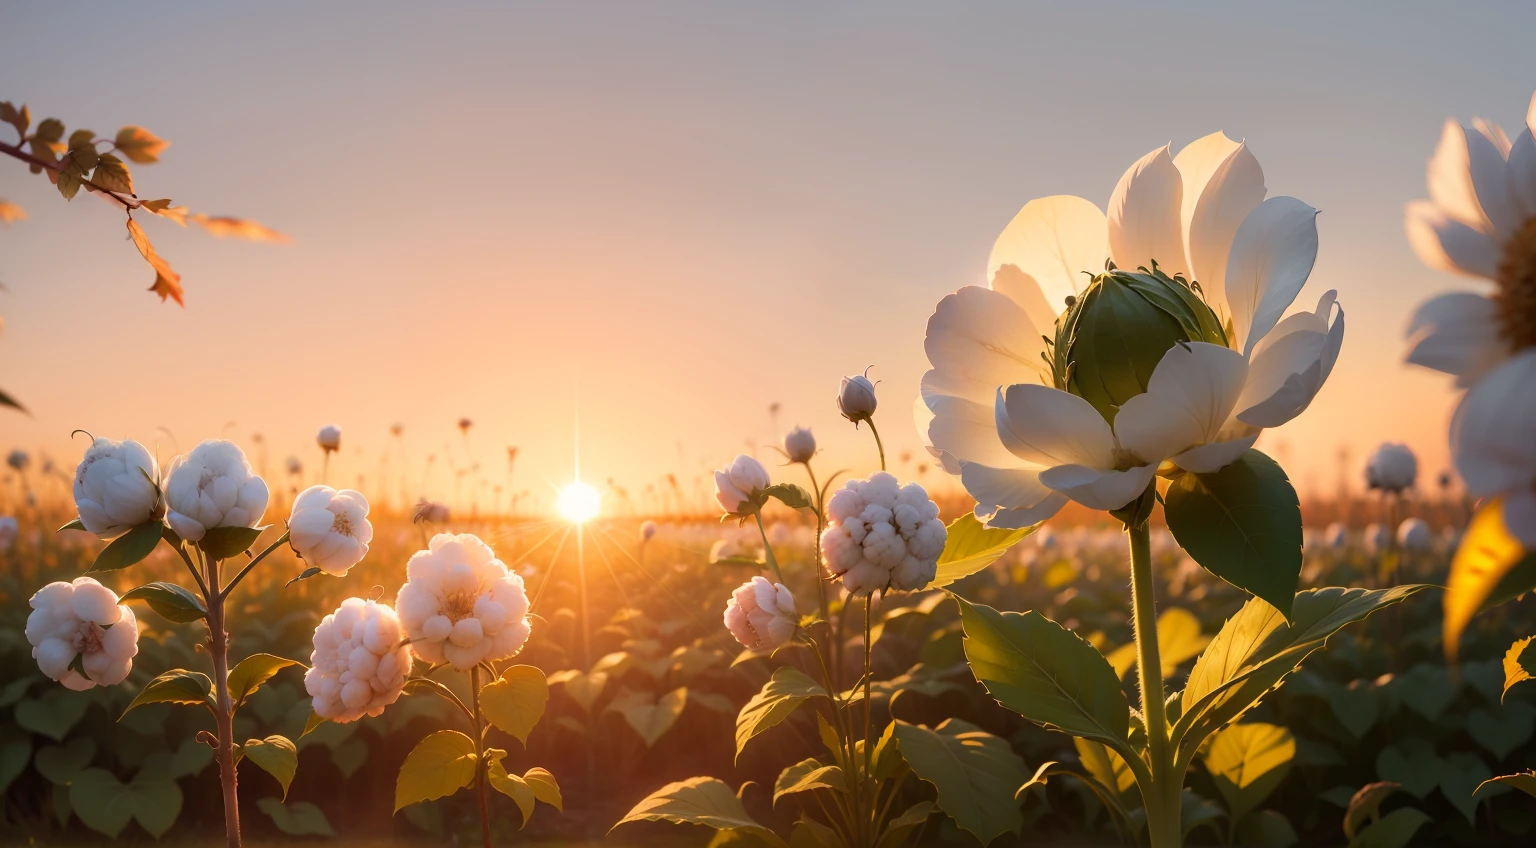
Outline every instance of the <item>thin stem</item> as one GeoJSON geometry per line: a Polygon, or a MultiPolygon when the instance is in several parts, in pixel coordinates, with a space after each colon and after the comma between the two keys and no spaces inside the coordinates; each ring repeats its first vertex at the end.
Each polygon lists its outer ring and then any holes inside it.
{"type": "MultiPolygon", "coordinates": [[[[233,748],[233,707],[228,686],[228,639],[224,599],[216,595],[208,601],[209,648],[214,672],[215,694],[215,713],[217,736],[217,758],[219,763],[227,842],[228,848],[238,848],[241,844],[238,803],[236,765],[233,748]]],[[[217,560],[206,560],[207,584],[218,586],[219,564],[217,560]]]]}
{"type": "Polygon", "coordinates": [[[864,419],[869,425],[872,433],[876,442],[880,460],[881,470],[886,472],[887,466],[882,441],[872,417],[864,419]]]}
{"type": "MultiPolygon", "coordinates": [[[[4,153],[27,163],[56,172],[62,172],[61,166],[56,163],[27,154],[21,149],[20,144],[14,146],[0,143],[0,153],[4,153]]],[[[81,176],[78,181],[83,185],[108,196],[120,203],[128,210],[137,209],[141,207],[140,203],[126,199],[114,191],[105,188],[81,176]]]]}
{"type": "Polygon", "coordinates": [[[265,558],[281,546],[289,541],[290,533],[286,531],[274,543],[258,554],[225,586],[219,592],[219,596],[223,598],[228,597],[234,589],[249,572],[265,558]]]}
{"type": "Polygon", "coordinates": [[[476,781],[480,821],[484,848],[492,848],[492,841],[489,816],[489,802],[487,772],[484,743],[483,723],[480,705],[480,668],[477,664],[470,670],[473,737],[476,754],[476,781]]]}
{"type": "MultiPolygon", "coordinates": [[[[864,711],[865,715],[864,738],[864,760],[862,774],[858,775],[861,799],[863,797],[866,780],[872,779],[873,742],[872,737],[872,717],[873,707],[871,693],[872,667],[872,615],[873,591],[866,593],[864,624],[864,711]]],[[[870,800],[869,807],[865,812],[862,829],[865,833],[865,845],[874,845],[873,823],[870,817],[878,803],[878,786],[874,796],[870,800]]]]}
{"type": "Polygon", "coordinates": [[[766,531],[759,510],[753,513],[756,522],[764,545],[766,562],[774,573],[776,581],[782,584],[784,579],[779,565],[766,535],[766,531]]]}
{"type": "Polygon", "coordinates": [[[209,592],[208,587],[198,569],[188,554],[183,543],[172,547],[178,553],[196,582],[203,595],[206,605],[212,605],[214,598],[209,592]]]}
{"type": "Polygon", "coordinates": [[[1177,848],[1181,843],[1179,786],[1169,789],[1168,782],[1174,770],[1169,750],[1169,730],[1166,719],[1151,558],[1149,526],[1144,522],[1138,526],[1127,528],[1130,552],[1133,601],[1133,615],[1143,716],[1147,733],[1152,785],[1143,789],[1151,848],[1177,848]]]}
{"type": "Polygon", "coordinates": [[[814,472],[808,460],[804,463],[811,485],[811,491],[816,498],[815,509],[817,521],[816,535],[814,541],[814,560],[815,566],[814,577],[818,592],[818,598],[820,610],[823,619],[829,619],[829,608],[823,576],[822,559],[821,536],[824,529],[824,511],[821,492],[818,486],[814,472]]]}

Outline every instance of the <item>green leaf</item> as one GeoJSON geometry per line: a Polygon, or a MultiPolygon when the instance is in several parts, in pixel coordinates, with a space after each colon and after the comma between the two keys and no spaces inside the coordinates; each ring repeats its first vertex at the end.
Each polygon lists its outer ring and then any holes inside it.
{"type": "Polygon", "coordinates": [[[157,839],[169,830],[179,815],[183,802],[183,796],[175,781],[166,776],[140,771],[130,783],[122,784],[111,772],[98,768],[89,768],[78,773],[70,784],[69,799],[75,812],[86,826],[115,839],[131,820],[136,820],[145,831],[157,839]]]}
{"type": "Polygon", "coordinates": [[[293,742],[280,735],[274,735],[261,739],[249,739],[243,747],[244,756],[263,770],[278,780],[283,789],[282,800],[286,800],[286,795],[297,770],[297,751],[293,742]]]}
{"type": "Polygon", "coordinates": [[[687,688],[677,688],[658,697],[646,693],[630,692],[625,699],[615,699],[606,710],[618,713],[641,738],[647,748],[652,747],[677,721],[686,705],[687,688]]]}
{"type": "Polygon", "coordinates": [[[1129,732],[1129,706],[1115,672],[1097,650],[1085,640],[1036,612],[1000,612],[984,605],[974,605],[958,597],[965,637],[964,650],[972,672],[995,699],[1034,723],[1124,748],[1129,732]]]}
{"type": "Polygon", "coordinates": [[[774,785],[773,802],[776,805],[780,798],[786,795],[818,789],[827,789],[847,793],[847,785],[842,771],[837,765],[825,765],[813,758],[808,758],[786,768],[781,771],[774,785]]]}
{"type": "Polygon", "coordinates": [[[747,742],[788,718],[802,703],[811,698],[827,696],[826,690],[798,669],[784,665],[776,670],[768,682],[740,710],[736,723],[736,755],[738,759],[747,742]]]}
{"type": "Polygon", "coordinates": [[[1267,809],[1258,811],[1244,818],[1238,825],[1236,844],[1258,848],[1291,848],[1299,844],[1299,838],[1294,827],[1286,816],[1274,810],[1267,809]]]}
{"type": "Polygon", "coordinates": [[[759,838],[775,848],[789,848],[779,836],[750,817],[736,794],[722,781],[709,777],[695,777],[669,784],[654,792],[638,803],[609,830],[626,823],[640,821],[664,821],[676,823],[704,825],[715,829],[743,831],[759,838]]]}
{"type": "Polygon", "coordinates": [[[1536,637],[1527,637],[1513,643],[1503,658],[1504,684],[1501,700],[1506,696],[1510,688],[1517,684],[1536,676],[1536,645],[1532,645],[1536,637]]]}
{"type": "Polygon", "coordinates": [[[159,615],[169,621],[180,623],[186,623],[207,618],[207,610],[203,600],[194,593],[176,584],[158,581],[131,590],[120,597],[120,602],[126,602],[130,600],[143,600],[159,615]]]}
{"type": "Polygon", "coordinates": [[[336,835],[323,812],[319,807],[310,802],[296,802],[292,804],[285,804],[277,799],[269,797],[257,800],[257,807],[272,820],[275,827],[282,833],[294,836],[323,836],[332,837],[336,835]]]}
{"type": "Polygon", "coordinates": [[[941,588],[983,570],[1000,558],[1012,547],[1037,529],[1039,525],[1018,529],[986,528],[974,514],[967,512],[948,525],[945,546],[937,562],[936,578],[929,583],[929,588],[941,588]]]}
{"type": "MultiPolygon", "coordinates": [[[[1074,737],[1073,742],[1083,769],[1105,789],[1114,792],[1116,800],[1123,810],[1138,809],[1143,803],[1136,785],[1135,776],[1126,760],[1118,753],[1102,743],[1080,737],[1074,737]]],[[[1036,779],[1043,777],[1037,773],[1036,779]]],[[[1046,782],[1041,778],[1041,786],[1046,782]]]]}
{"type": "Polygon", "coordinates": [[[938,808],[932,801],[922,801],[909,808],[900,815],[888,822],[877,843],[876,848],[897,848],[904,845],[911,832],[926,822],[938,808]]]}
{"type": "Polygon", "coordinates": [[[57,532],[62,532],[66,530],[74,530],[85,531],[87,532],[82,520],[78,517],[58,528],[57,532]]]}
{"type": "Polygon", "coordinates": [[[1029,778],[1023,762],[1006,741],[960,719],[948,719],[933,730],[897,720],[896,736],[903,756],[918,777],[936,787],[939,807],[961,827],[976,836],[984,846],[1006,832],[1020,833],[1024,820],[1014,797],[1015,789],[1029,778]]]}
{"type": "Polygon", "coordinates": [[[522,826],[526,826],[527,821],[531,818],[536,802],[536,796],[531,786],[521,777],[507,772],[501,760],[501,752],[497,751],[498,756],[491,759],[492,752],[488,751],[487,756],[489,760],[487,778],[492,787],[513,800],[521,814],[522,826]]]}
{"type": "Polygon", "coordinates": [[[1472,710],[1466,715],[1466,731],[1481,747],[1495,755],[1496,759],[1502,761],[1530,740],[1536,727],[1536,708],[1521,700],[1501,704],[1497,711],[1480,707],[1472,710]]]}
{"type": "Polygon", "coordinates": [[[112,542],[100,552],[87,573],[95,573],[118,570],[134,565],[148,557],[162,537],[162,524],[156,520],[133,528],[112,542]]]}
{"type": "Polygon", "coordinates": [[[1375,759],[1376,775],[1383,781],[1391,782],[1415,798],[1423,799],[1438,786],[1443,763],[1442,759],[1436,754],[1433,744],[1425,739],[1410,736],[1382,749],[1375,759]]]}
{"type": "Polygon", "coordinates": [[[28,731],[46,736],[56,741],[63,741],[74,726],[83,718],[90,701],[77,693],[60,688],[52,688],[38,698],[27,698],[16,704],[13,714],[16,724],[28,731]]]}
{"type": "MultiPolygon", "coordinates": [[[[1477,755],[1466,752],[1454,752],[1443,758],[1440,770],[1439,789],[1443,796],[1462,814],[1469,824],[1475,825],[1478,802],[1473,796],[1477,789],[1493,777],[1492,771],[1477,755]]],[[[1492,787],[1499,790],[1503,787],[1492,787]]]]}
{"type": "Polygon", "coordinates": [[[22,736],[0,743],[0,797],[4,796],[5,792],[14,781],[25,769],[31,757],[31,743],[29,738],[22,736]]]}
{"type": "Polygon", "coordinates": [[[1170,532],[1195,561],[1211,573],[1271,604],[1289,620],[1302,562],[1302,523],[1298,497],[1281,467],[1258,450],[1250,450],[1237,461],[1212,474],[1186,473],[1171,482],[1165,498],[1165,515],[1170,532]]]}
{"type": "Polygon", "coordinates": [[[1367,827],[1349,842],[1349,848],[1404,848],[1423,825],[1432,821],[1429,816],[1415,808],[1405,807],[1393,811],[1382,817],[1381,820],[1367,827]]]}
{"type": "Polygon", "coordinates": [[[1223,798],[1232,821],[1240,821],[1271,795],[1289,772],[1296,753],[1295,738],[1287,728],[1265,723],[1234,724],[1214,735],[1204,754],[1204,762],[1216,788],[1223,798]]]}
{"type": "Polygon", "coordinates": [[[44,778],[56,785],[68,785],[80,771],[90,766],[97,749],[97,742],[91,737],[76,737],[61,745],[49,745],[39,749],[34,759],[33,765],[44,778]]]}
{"type": "Polygon", "coordinates": [[[243,705],[247,698],[282,669],[294,666],[303,667],[303,663],[293,660],[264,653],[257,653],[249,656],[240,662],[229,672],[228,687],[231,702],[236,710],[243,705]]]}
{"type": "Polygon", "coordinates": [[[212,692],[213,684],[207,675],[183,669],[174,669],[161,674],[149,682],[124,711],[124,715],[142,705],[160,703],[203,705],[212,712],[214,708],[212,692]]]}
{"type": "Polygon", "coordinates": [[[1474,795],[1481,793],[1488,784],[1503,784],[1519,790],[1532,797],[1536,797],[1536,770],[1532,770],[1515,774],[1493,777],[1479,785],[1474,795]]]}
{"type": "Polygon", "coordinates": [[[208,528],[203,538],[196,543],[209,557],[220,560],[228,559],[239,555],[249,550],[255,543],[267,526],[259,527],[216,527],[208,528]]]}
{"type": "Polygon", "coordinates": [[[1505,525],[1503,497],[1495,497],[1486,501],[1473,517],[1452,560],[1444,597],[1443,642],[1447,656],[1454,661],[1457,655],[1461,635],[1473,616],[1481,611],[1536,588],[1536,553],[1527,554],[1523,545],[1505,525]]]}
{"type": "Polygon", "coordinates": [[[470,783],[474,778],[476,763],[475,744],[469,737],[457,731],[441,730],[428,735],[409,753],[401,767],[397,779],[394,804],[394,813],[413,803],[433,800],[451,795],[470,783]]]}
{"type": "Polygon", "coordinates": [[[1380,590],[1329,588],[1306,591],[1296,594],[1292,608],[1292,621],[1288,624],[1273,606],[1257,598],[1249,600],[1222,628],[1195,664],[1181,697],[1182,713],[1173,727],[1172,742],[1185,762],[1210,734],[1236,719],[1285,678],[1309,655],[1322,647],[1328,638],[1348,624],[1363,620],[1377,610],[1400,602],[1429,587],[1409,585],[1380,590]]]}
{"type": "Polygon", "coordinates": [[[781,483],[770,486],[763,490],[763,494],[777,499],[792,510],[814,508],[814,499],[810,492],[795,484],[789,483],[781,483]]]}
{"type": "Polygon", "coordinates": [[[1400,784],[1390,781],[1379,781],[1362,787],[1350,798],[1343,824],[1343,828],[1346,838],[1353,839],[1366,820],[1377,818],[1380,806],[1385,799],[1401,788],[1400,784]]]}
{"type": "Polygon", "coordinates": [[[549,696],[548,684],[542,670],[526,665],[516,665],[504,670],[499,678],[481,689],[481,704],[485,717],[497,728],[513,736],[526,745],[528,735],[543,715],[549,696]]]}
{"type": "Polygon", "coordinates": [[[563,812],[563,802],[561,790],[557,781],[552,773],[541,767],[532,767],[523,775],[523,779],[533,791],[537,800],[548,804],[563,812]]]}

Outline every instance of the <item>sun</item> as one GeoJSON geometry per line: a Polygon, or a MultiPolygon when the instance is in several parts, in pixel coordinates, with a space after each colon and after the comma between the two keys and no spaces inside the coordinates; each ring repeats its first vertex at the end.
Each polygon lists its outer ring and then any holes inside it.
{"type": "Polygon", "coordinates": [[[582,524],[596,517],[600,511],[601,497],[600,493],[590,485],[577,480],[559,491],[556,506],[561,516],[576,524],[582,524]]]}

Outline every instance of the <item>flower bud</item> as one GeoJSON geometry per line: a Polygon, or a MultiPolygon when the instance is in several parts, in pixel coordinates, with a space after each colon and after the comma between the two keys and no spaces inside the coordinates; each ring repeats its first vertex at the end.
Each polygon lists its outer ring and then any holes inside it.
{"type": "Polygon", "coordinates": [[[54,582],[40,589],[29,601],[33,611],[27,619],[25,634],[40,669],[45,675],[76,691],[120,683],[128,674],[138,650],[138,629],[135,615],[127,605],[120,604],[116,594],[90,577],[78,577],[72,583],[54,582]]]}
{"type": "Polygon", "coordinates": [[[749,515],[756,511],[764,502],[762,491],[770,486],[770,477],[762,464],[752,457],[743,454],[737,456],[728,467],[714,471],[717,501],[729,515],[749,515]]]}
{"type": "Polygon", "coordinates": [[[335,576],[343,576],[366,555],[373,535],[372,525],[367,519],[369,504],[361,493],[351,490],[336,490],[324,485],[316,485],[304,490],[294,501],[289,521],[290,545],[309,564],[335,576]]]}
{"type": "Polygon", "coordinates": [[[784,451],[790,460],[797,463],[807,463],[812,458],[816,451],[816,444],[814,436],[809,429],[797,426],[784,437],[783,446],[784,451]]]}
{"type": "Polygon", "coordinates": [[[724,624],[741,645],[751,650],[772,650],[789,643],[798,628],[798,616],[793,595],[783,584],[773,583],[762,576],[756,576],[733,592],[724,614],[724,624]]]}
{"type": "Polygon", "coordinates": [[[103,539],[113,539],[133,528],[160,517],[165,512],[157,485],[158,467],[154,458],[144,446],[132,440],[115,442],[99,437],[87,450],[75,472],[73,494],[80,519],[86,530],[103,539]]]}
{"type": "Polygon", "coordinates": [[[338,450],[341,438],[341,429],[336,425],[332,424],[323,426],[319,431],[316,438],[317,444],[325,451],[329,452],[338,450]]]}
{"type": "Polygon", "coordinates": [[[195,542],[201,540],[209,528],[221,526],[253,527],[259,524],[267,506],[269,493],[265,482],[255,474],[241,449],[231,441],[207,440],[174,461],[167,476],[164,495],[168,509],[166,520],[181,538],[195,542]]]}
{"type": "Polygon", "coordinates": [[[655,536],[658,530],[658,524],[653,520],[646,519],[641,525],[639,529],[639,536],[642,544],[650,542],[655,536]]]}
{"type": "Polygon", "coordinates": [[[1412,517],[1403,521],[1397,529],[1396,537],[1398,545],[1405,551],[1416,552],[1429,551],[1433,541],[1433,534],[1428,524],[1423,519],[1412,517]]]}
{"type": "Polygon", "coordinates": [[[1396,443],[1382,443],[1367,459],[1366,474],[1368,488],[1381,490],[1388,493],[1397,494],[1413,487],[1416,480],[1417,462],[1413,452],[1407,445],[1396,443]]]}
{"type": "Polygon", "coordinates": [[[840,412],[845,418],[855,423],[871,418],[877,407],[874,384],[867,378],[867,368],[865,374],[842,378],[836,404],[840,412]]]}

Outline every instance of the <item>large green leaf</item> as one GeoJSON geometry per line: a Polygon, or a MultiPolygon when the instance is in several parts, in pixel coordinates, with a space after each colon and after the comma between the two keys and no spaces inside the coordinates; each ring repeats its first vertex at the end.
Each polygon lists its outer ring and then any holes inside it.
{"type": "Polygon", "coordinates": [[[98,768],[90,768],[79,772],[72,781],[69,790],[69,800],[74,811],[87,827],[115,839],[131,820],[135,820],[156,839],[169,830],[179,815],[183,802],[183,796],[175,781],[166,776],[140,771],[130,783],[122,784],[111,772],[98,768]]]}
{"type": "Polygon", "coordinates": [[[471,783],[474,778],[477,759],[473,739],[459,732],[450,730],[439,730],[425,737],[407,756],[399,771],[396,783],[394,813],[411,804],[449,796],[471,783]]]}
{"type": "Polygon", "coordinates": [[[999,612],[987,606],[972,604],[957,596],[965,635],[964,650],[973,674],[997,701],[1037,724],[1122,747],[1129,735],[1129,706],[1115,671],[1090,643],[1038,613],[999,612]]]}
{"type": "Polygon", "coordinates": [[[776,780],[773,791],[773,803],[776,804],[783,796],[818,789],[827,789],[839,792],[847,792],[847,785],[842,771],[837,765],[826,765],[813,758],[808,758],[783,769],[776,780]]]}
{"type": "Polygon", "coordinates": [[[1014,797],[1015,790],[1030,778],[1023,762],[1004,739],[987,733],[961,719],[948,719],[934,729],[897,721],[896,734],[901,753],[918,777],[936,787],[938,807],[985,845],[1006,832],[1020,833],[1024,820],[1014,797]]]}
{"type": "Polygon", "coordinates": [[[31,755],[31,742],[29,738],[23,736],[0,743],[0,797],[3,797],[10,784],[25,770],[31,755]]]}
{"type": "Polygon", "coordinates": [[[1259,451],[1249,450],[1241,459],[1212,474],[1187,473],[1172,481],[1165,496],[1165,514],[1168,527],[1180,545],[1204,568],[1228,582],[1268,602],[1289,619],[1302,563],[1302,523],[1298,497],[1281,467],[1259,451]]]}
{"type": "Polygon", "coordinates": [[[788,718],[801,704],[810,698],[827,695],[825,689],[796,668],[785,666],[776,670],[771,678],[742,708],[738,715],[736,725],[736,756],[739,757],[747,742],[788,718]]]}
{"type": "Polygon", "coordinates": [[[77,774],[89,766],[97,750],[97,743],[92,737],[78,736],[61,745],[48,745],[37,751],[34,761],[34,767],[50,782],[57,785],[68,785],[77,774]]]}
{"type": "Polygon", "coordinates": [[[136,707],[154,703],[167,703],[197,705],[201,704],[212,712],[214,708],[212,681],[204,674],[183,669],[174,669],[163,673],[150,681],[124,711],[125,715],[136,707]]]}
{"type": "Polygon", "coordinates": [[[1296,739],[1286,727],[1264,723],[1234,724],[1213,735],[1202,759],[1213,781],[1225,801],[1228,813],[1233,821],[1238,821],[1255,809],[1275,790],[1289,772],[1296,753],[1296,739]]]}
{"type": "Polygon", "coordinates": [[[165,582],[154,582],[131,590],[120,597],[120,602],[143,600],[159,615],[169,621],[180,623],[187,623],[207,618],[207,610],[203,600],[192,592],[176,584],[165,582]]]}
{"type": "Polygon", "coordinates": [[[1185,763],[1207,737],[1248,710],[1336,632],[1386,606],[1396,604],[1429,587],[1410,585],[1378,590],[1327,588],[1301,592],[1295,596],[1289,625],[1275,607],[1259,599],[1251,599],[1224,626],[1196,662],[1180,700],[1182,712],[1173,729],[1172,740],[1185,763]]]}
{"type": "Polygon", "coordinates": [[[302,662],[264,653],[257,653],[249,656],[241,661],[229,672],[228,687],[231,703],[238,709],[250,695],[282,669],[295,666],[304,667],[302,662]]]}
{"type": "Polygon", "coordinates": [[[203,538],[196,543],[209,557],[220,560],[229,559],[250,550],[266,527],[225,527],[208,528],[203,538]]]}
{"type": "Polygon", "coordinates": [[[532,666],[516,665],[504,670],[498,679],[482,688],[480,695],[482,709],[487,719],[499,729],[513,736],[526,745],[528,735],[543,715],[549,695],[549,687],[543,672],[532,666]]]}
{"type": "Polygon", "coordinates": [[[332,837],[336,835],[323,812],[319,807],[310,802],[297,802],[290,804],[285,804],[276,798],[267,797],[257,801],[258,808],[272,819],[274,826],[283,833],[294,836],[325,836],[332,837]]]}
{"type": "Polygon", "coordinates": [[[987,528],[972,513],[967,512],[948,525],[945,547],[938,560],[936,578],[929,584],[929,588],[943,587],[983,570],[1000,558],[1014,545],[1032,533],[1039,525],[1014,530],[998,528],[987,528]]]}
{"type": "Polygon", "coordinates": [[[1404,848],[1423,825],[1433,820],[1428,815],[1414,808],[1404,806],[1389,813],[1376,822],[1362,829],[1348,844],[1348,848],[1404,848]]]}
{"type": "Polygon", "coordinates": [[[249,739],[242,748],[244,757],[278,780],[282,788],[282,800],[286,800],[286,795],[297,770],[297,751],[293,742],[280,735],[273,735],[262,739],[249,739]]]}
{"type": "Polygon", "coordinates": [[[638,821],[661,821],[702,825],[716,829],[741,831],[761,839],[775,848],[789,848],[781,838],[749,816],[740,800],[724,782],[712,777],[696,777],[666,785],[639,802],[612,827],[638,821]]]}
{"type": "Polygon", "coordinates": [[[162,537],[163,525],[157,520],[133,528],[112,542],[100,552],[87,573],[93,573],[119,570],[134,565],[149,556],[162,537]]]}
{"type": "Polygon", "coordinates": [[[16,724],[26,730],[46,736],[56,741],[63,741],[71,730],[83,717],[90,703],[89,699],[61,687],[55,687],[46,691],[39,698],[26,698],[16,704],[13,715],[16,724]]]}
{"type": "Polygon", "coordinates": [[[624,697],[617,698],[607,707],[607,712],[617,712],[641,738],[647,748],[652,747],[677,721],[685,708],[687,699],[687,689],[680,687],[658,697],[645,692],[627,692],[624,697]]]}

